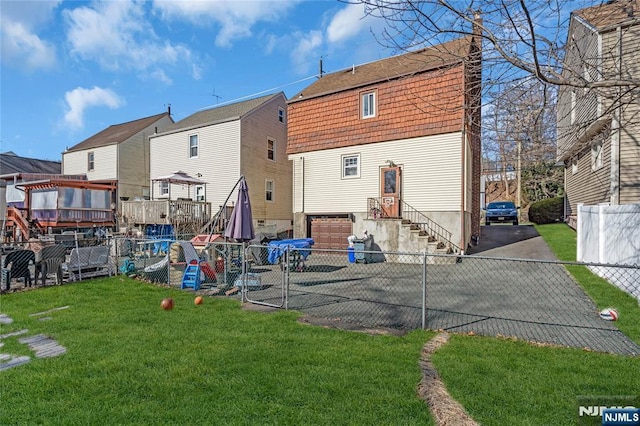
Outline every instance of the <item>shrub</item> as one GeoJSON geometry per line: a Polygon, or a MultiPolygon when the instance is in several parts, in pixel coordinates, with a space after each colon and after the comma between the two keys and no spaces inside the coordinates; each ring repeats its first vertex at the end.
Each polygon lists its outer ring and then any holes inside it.
{"type": "Polygon", "coordinates": [[[564,197],[556,197],[542,200],[532,203],[529,209],[529,220],[537,224],[545,224],[557,222],[563,220],[564,206],[564,197]]]}

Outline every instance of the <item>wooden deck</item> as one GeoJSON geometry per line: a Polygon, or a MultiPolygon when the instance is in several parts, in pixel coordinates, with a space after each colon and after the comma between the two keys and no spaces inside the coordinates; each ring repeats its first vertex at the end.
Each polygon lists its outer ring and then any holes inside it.
{"type": "Polygon", "coordinates": [[[199,224],[203,225],[207,223],[211,217],[211,203],[207,202],[198,202],[186,200],[145,200],[141,201],[123,201],[121,211],[122,221],[130,225],[165,224],[177,225],[188,224],[199,224]]]}

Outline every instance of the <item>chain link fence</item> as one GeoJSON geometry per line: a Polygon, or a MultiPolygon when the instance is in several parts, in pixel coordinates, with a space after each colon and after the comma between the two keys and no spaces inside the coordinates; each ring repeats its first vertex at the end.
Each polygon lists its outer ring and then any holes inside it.
{"type": "Polygon", "coordinates": [[[514,338],[545,344],[552,344],[622,354],[640,354],[640,347],[618,330],[615,322],[600,319],[598,308],[568,272],[567,267],[587,267],[640,301],[640,266],[608,265],[466,256],[338,250],[234,244],[213,241],[197,242],[154,239],[117,238],[105,240],[72,241],[56,245],[64,247],[64,258],[47,263],[43,261],[44,247],[13,247],[2,254],[2,291],[30,285],[37,286],[122,273],[176,288],[185,288],[185,270],[190,264],[198,266],[198,284],[188,288],[206,294],[236,297],[248,302],[301,311],[309,316],[341,327],[377,328],[407,330],[420,328],[514,338]],[[103,257],[88,251],[92,248],[100,248],[103,257]],[[90,263],[85,267],[76,267],[83,258],[90,263]]]}

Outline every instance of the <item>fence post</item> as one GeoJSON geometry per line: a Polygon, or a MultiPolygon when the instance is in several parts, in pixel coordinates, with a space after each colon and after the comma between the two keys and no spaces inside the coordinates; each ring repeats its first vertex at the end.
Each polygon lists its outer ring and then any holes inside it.
{"type": "Polygon", "coordinates": [[[422,283],[422,328],[423,330],[427,328],[427,295],[426,291],[427,275],[427,255],[426,250],[423,255],[423,260],[422,283]]]}
{"type": "Polygon", "coordinates": [[[288,311],[288,305],[289,283],[289,257],[290,251],[289,247],[285,247],[284,256],[282,256],[284,259],[284,263],[282,264],[283,268],[283,283],[284,305],[284,309],[288,311]]]}

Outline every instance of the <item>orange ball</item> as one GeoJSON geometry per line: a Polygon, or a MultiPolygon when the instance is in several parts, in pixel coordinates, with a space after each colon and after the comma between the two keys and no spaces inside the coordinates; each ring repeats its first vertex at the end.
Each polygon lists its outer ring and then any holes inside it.
{"type": "Polygon", "coordinates": [[[171,310],[174,306],[174,302],[172,298],[166,298],[162,300],[161,305],[162,309],[167,310],[171,310]]]}
{"type": "Polygon", "coordinates": [[[197,296],[194,300],[194,304],[197,305],[201,305],[203,302],[203,298],[201,296],[197,296]]]}

